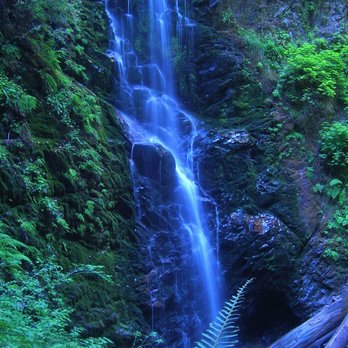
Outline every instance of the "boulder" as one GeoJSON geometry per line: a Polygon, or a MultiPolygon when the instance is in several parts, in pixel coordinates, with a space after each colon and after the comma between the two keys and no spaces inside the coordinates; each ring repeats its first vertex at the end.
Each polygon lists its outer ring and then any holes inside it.
{"type": "Polygon", "coordinates": [[[220,235],[220,243],[222,263],[228,272],[236,271],[264,279],[264,286],[274,286],[275,278],[279,278],[279,281],[290,276],[297,258],[301,250],[302,244],[297,235],[287,228],[287,226],[275,216],[269,213],[260,213],[256,215],[249,215],[243,209],[238,209],[227,217],[222,223],[220,235]]]}
{"type": "Polygon", "coordinates": [[[156,181],[161,185],[166,186],[171,186],[175,184],[176,178],[176,165],[175,160],[172,154],[167,150],[159,144],[141,143],[136,143],[133,147],[132,154],[132,158],[140,175],[144,176],[156,181]]]}

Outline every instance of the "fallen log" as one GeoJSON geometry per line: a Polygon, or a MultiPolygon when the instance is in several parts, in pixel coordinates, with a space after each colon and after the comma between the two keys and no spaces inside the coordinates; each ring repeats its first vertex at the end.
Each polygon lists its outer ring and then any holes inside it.
{"type": "Polygon", "coordinates": [[[348,316],[347,314],[344,320],[338,329],[329,342],[326,346],[326,348],[345,348],[348,344],[348,316]]]}
{"type": "Polygon", "coordinates": [[[322,337],[318,340],[311,344],[307,347],[305,348],[323,348],[325,343],[327,343],[335,333],[337,329],[336,327],[335,329],[329,332],[329,333],[322,337]]]}
{"type": "MultiPolygon", "coordinates": [[[[327,340],[322,343],[327,343],[332,336],[332,340],[339,334],[338,339],[344,339],[347,328],[346,324],[342,323],[343,319],[347,316],[348,310],[348,296],[346,293],[343,298],[331,304],[326,306],[319,312],[310,319],[294,329],[282,337],[268,348],[303,348],[314,347],[316,343],[326,336],[327,336],[327,340]],[[341,323],[343,324],[337,329],[341,323]],[[338,333],[341,329],[341,334],[338,333]]],[[[345,346],[332,345],[330,348],[345,348],[345,346]]]]}

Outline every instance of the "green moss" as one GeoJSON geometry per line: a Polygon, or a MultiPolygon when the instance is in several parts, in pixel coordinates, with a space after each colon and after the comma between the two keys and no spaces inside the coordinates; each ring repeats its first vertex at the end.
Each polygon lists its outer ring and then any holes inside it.
{"type": "Polygon", "coordinates": [[[0,121],[0,131],[2,139],[9,139],[0,144],[0,219],[8,228],[8,232],[24,243],[37,249],[36,259],[56,256],[67,272],[73,269],[75,264],[87,264],[104,265],[116,282],[115,286],[106,285],[94,276],[76,277],[72,285],[72,292],[66,291],[64,297],[75,307],[74,324],[78,323],[83,326],[105,321],[105,313],[111,313],[106,324],[101,325],[98,334],[106,333],[113,337],[119,346],[123,346],[122,339],[115,338],[119,325],[144,325],[133,294],[132,285],[134,273],[130,266],[132,260],[131,251],[133,247],[130,239],[134,229],[133,197],[128,162],[119,125],[113,107],[106,102],[112,90],[111,78],[112,64],[104,54],[108,46],[107,21],[103,4],[95,1],[82,1],[30,0],[25,2],[11,2],[7,9],[8,22],[4,34],[0,34],[1,51],[0,66],[0,111],[3,116],[0,121]]]}

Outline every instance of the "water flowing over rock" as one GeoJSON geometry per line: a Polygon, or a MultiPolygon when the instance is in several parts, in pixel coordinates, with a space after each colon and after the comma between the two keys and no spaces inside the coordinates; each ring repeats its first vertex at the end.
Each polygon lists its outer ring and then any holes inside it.
{"type": "Polygon", "coordinates": [[[133,174],[135,195],[138,206],[137,233],[142,256],[141,267],[146,274],[137,281],[145,311],[151,319],[152,330],[158,330],[166,338],[166,346],[175,347],[191,347],[195,339],[210,320],[214,318],[219,308],[220,296],[220,275],[215,249],[216,231],[210,231],[204,212],[210,197],[205,195],[200,186],[195,158],[195,140],[200,132],[199,122],[182,107],[176,97],[177,90],[172,60],[174,47],[172,43],[175,39],[178,46],[189,50],[192,43],[193,29],[195,25],[187,16],[187,3],[150,0],[147,4],[140,2],[136,4],[131,1],[118,3],[110,0],[105,3],[111,26],[111,39],[109,55],[115,62],[116,88],[117,94],[115,98],[121,117],[127,125],[129,138],[132,143],[130,154],[130,160],[133,174]],[[141,20],[140,16],[144,16],[148,22],[147,30],[143,32],[134,23],[141,20]],[[140,37],[148,43],[140,53],[136,45],[140,37]]]}
{"type": "Polygon", "coordinates": [[[133,147],[132,152],[132,158],[140,175],[148,177],[158,182],[162,186],[167,186],[171,187],[175,186],[176,176],[175,172],[176,168],[174,156],[162,146],[158,144],[140,144],[136,143],[133,147]],[[147,165],[151,162],[151,166],[147,165]]]}

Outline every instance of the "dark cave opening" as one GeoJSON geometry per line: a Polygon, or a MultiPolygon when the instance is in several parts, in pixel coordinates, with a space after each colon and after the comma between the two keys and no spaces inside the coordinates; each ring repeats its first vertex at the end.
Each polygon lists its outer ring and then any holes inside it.
{"type": "Polygon", "coordinates": [[[250,304],[246,303],[247,309],[246,311],[241,313],[240,326],[240,340],[243,347],[265,347],[272,343],[284,334],[301,323],[300,319],[291,308],[285,293],[274,291],[267,291],[261,293],[255,297],[254,301],[250,301],[250,304]]]}

